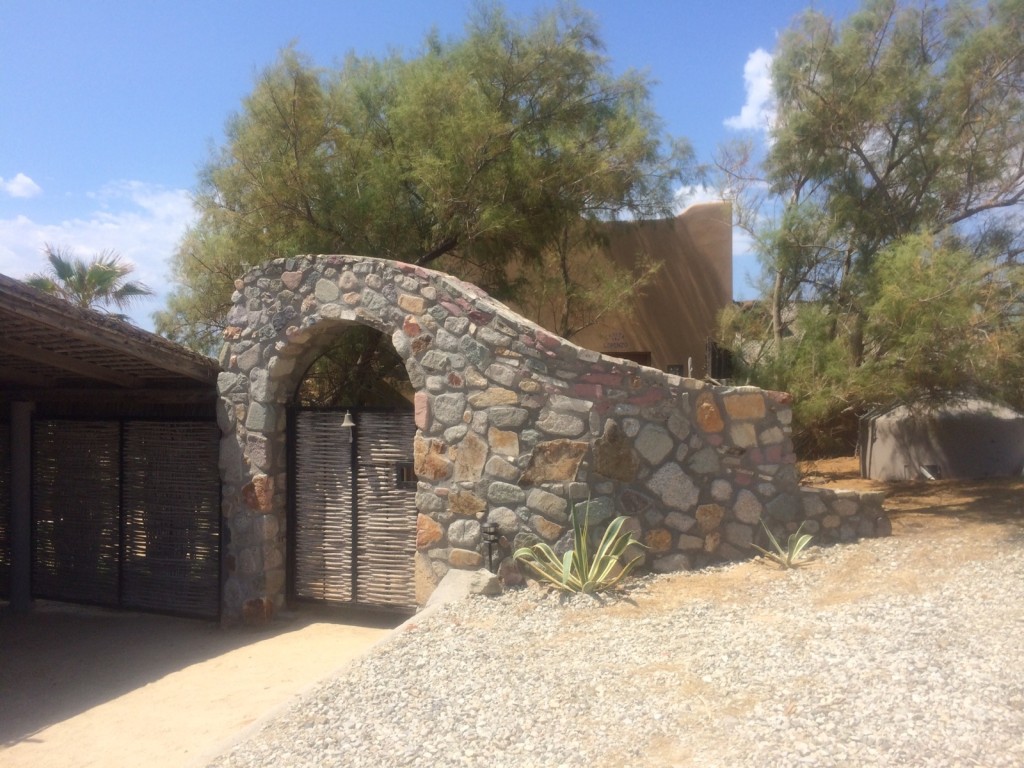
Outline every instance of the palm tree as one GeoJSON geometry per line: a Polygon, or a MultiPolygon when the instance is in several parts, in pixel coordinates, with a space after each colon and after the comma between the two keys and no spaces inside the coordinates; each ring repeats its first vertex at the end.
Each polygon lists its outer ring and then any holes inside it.
{"type": "MultiPolygon", "coordinates": [[[[153,291],[142,283],[125,279],[133,269],[132,265],[123,262],[121,256],[112,251],[103,251],[88,261],[74,256],[69,250],[53,247],[47,244],[44,251],[50,264],[49,272],[29,275],[25,280],[28,285],[61,298],[76,306],[107,311],[107,306],[111,305],[122,310],[141,297],[152,295],[153,291]]],[[[128,319],[124,314],[112,313],[121,320],[128,319]]]]}

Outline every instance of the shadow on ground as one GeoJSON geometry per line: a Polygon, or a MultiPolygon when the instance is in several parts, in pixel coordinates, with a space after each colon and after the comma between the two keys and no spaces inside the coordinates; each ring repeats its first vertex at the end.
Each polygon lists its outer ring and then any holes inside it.
{"type": "MultiPolygon", "coordinates": [[[[221,629],[217,623],[40,601],[29,614],[16,614],[0,602],[0,748],[28,741],[39,731],[188,667],[258,642],[296,631],[312,622],[340,621],[352,625],[391,629],[406,617],[380,613],[305,611],[261,629],[221,629]]],[[[253,669],[253,675],[267,674],[267,670],[253,669]]]]}

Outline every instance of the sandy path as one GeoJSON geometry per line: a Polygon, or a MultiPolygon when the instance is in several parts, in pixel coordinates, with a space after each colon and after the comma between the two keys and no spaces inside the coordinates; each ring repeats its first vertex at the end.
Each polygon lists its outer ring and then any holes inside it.
{"type": "Polygon", "coordinates": [[[363,653],[386,635],[398,620],[369,621],[352,624],[298,621],[266,631],[225,631],[203,622],[48,605],[28,617],[0,613],[0,763],[6,768],[85,768],[89,766],[175,767],[201,764],[238,737],[245,728],[285,704],[293,696],[363,653]]]}

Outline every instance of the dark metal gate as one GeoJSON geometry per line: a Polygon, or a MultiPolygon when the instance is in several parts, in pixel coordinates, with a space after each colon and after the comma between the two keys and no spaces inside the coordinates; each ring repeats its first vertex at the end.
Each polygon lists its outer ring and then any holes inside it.
{"type": "Polygon", "coordinates": [[[37,420],[33,426],[32,465],[32,595],[37,597],[209,618],[219,615],[220,567],[219,563],[220,489],[218,466],[219,428],[212,422],[183,422],[37,420]]]}
{"type": "Polygon", "coordinates": [[[291,502],[290,506],[289,589],[291,597],[338,605],[354,605],[406,610],[415,607],[414,566],[416,523],[416,482],[412,470],[412,444],[416,429],[412,411],[295,409],[291,413],[291,502]]]}

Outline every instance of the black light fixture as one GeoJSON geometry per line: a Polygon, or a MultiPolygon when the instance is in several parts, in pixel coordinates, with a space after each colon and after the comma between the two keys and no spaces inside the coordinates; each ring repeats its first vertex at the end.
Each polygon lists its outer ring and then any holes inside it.
{"type": "Polygon", "coordinates": [[[493,559],[494,549],[499,543],[499,527],[497,523],[493,522],[487,522],[482,525],[482,541],[487,544],[489,569],[493,574],[494,570],[494,564],[493,559]]]}

